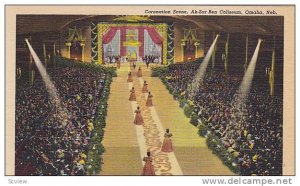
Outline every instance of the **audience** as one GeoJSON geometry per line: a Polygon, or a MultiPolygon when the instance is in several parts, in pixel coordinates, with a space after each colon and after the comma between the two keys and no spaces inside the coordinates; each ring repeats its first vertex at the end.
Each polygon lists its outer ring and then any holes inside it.
{"type": "Polygon", "coordinates": [[[186,99],[192,99],[194,104],[194,111],[201,118],[199,122],[207,125],[212,132],[219,137],[222,143],[227,150],[234,154],[239,165],[242,175],[282,175],[282,135],[283,113],[283,103],[282,96],[269,97],[269,88],[261,81],[253,82],[251,90],[245,102],[237,108],[235,101],[237,97],[236,93],[243,78],[243,72],[226,74],[220,71],[208,71],[205,76],[202,84],[195,97],[191,98],[189,96],[187,90],[200,63],[183,63],[169,66],[169,70],[163,74],[163,78],[165,78],[167,83],[173,92],[173,94],[177,94],[186,99]]]}
{"type": "Polygon", "coordinates": [[[16,159],[16,175],[86,175],[85,164],[89,147],[90,139],[93,135],[94,128],[93,123],[96,116],[96,111],[100,101],[105,81],[105,73],[93,68],[86,68],[83,66],[65,66],[55,65],[57,66],[46,70],[58,91],[60,100],[60,105],[55,105],[53,100],[49,97],[44,83],[38,72],[36,72],[37,76],[32,85],[28,83],[17,83],[16,90],[16,159]]]}

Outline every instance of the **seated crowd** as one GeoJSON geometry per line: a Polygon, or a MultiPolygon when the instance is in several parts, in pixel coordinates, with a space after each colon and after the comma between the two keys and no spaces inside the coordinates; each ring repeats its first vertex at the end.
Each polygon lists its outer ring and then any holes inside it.
{"type": "Polygon", "coordinates": [[[33,84],[28,83],[17,83],[16,90],[16,135],[15,150],[16,148],[15,165],[16,175],[86,175],[85,164],[89,147],[90,139],[92,137],[94,127],[93,123],[96,116],[96,111],[100,101],[105,81],[105,74],[96,69],[72,66],[58,66],[46,70],[57,90],[60,101],[59,104],[50,96],[42,79],[37,70],[36,77],[33,84]]]}
{"type": "Polygon", "coordinates": [[[240,167],[241,175],[282,175],[282,134],[283,112],[283,102],[282,97],[278,96],[270,97],[268,88],[263,87],[262,82],[253,82],[250,92],[246,100],[242,105],[236,106],[235,102],[237,95],[236,94],[243,77],[243,72],[237,73],[231,73],[225,74],[225,72],[208,70],[198,92],[195,97],[190,98],[187,91],[190,84],[196,71],[199,67],[199,63],[184,63],[169,66],[169,70],[163,75],[174,94],[180,95],[186,99],[192,99],[194,104],[194,112],[198,114],[200,124],[206,124],[209,129],[217,136],[229,152],[233,153],[237,163],[240,167]]]}

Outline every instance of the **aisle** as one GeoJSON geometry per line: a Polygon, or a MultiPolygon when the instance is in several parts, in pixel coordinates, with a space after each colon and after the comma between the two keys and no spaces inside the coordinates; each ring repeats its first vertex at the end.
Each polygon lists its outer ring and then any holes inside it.
{"type": "MultiPolygon", "coordinates": [[[[139,106],[144,120],[144,125],[140,126],[136,125],[137,138],[138,138],[141,154],[141,161],[148,151],[150,151],[153,157],[153,161],[152,163],[155,169],[157,175],[183,175],[182,171],[179,165],[176,157],[174,152],[168,153],[161,152],[161,148],[164,137],[165,129],[164,129],[160,120],[157,114],[155,107],[147,107],[146,104],[148,93],[142,93],[142,89],[144,81],[143,78],[134,76],[133,83],[128,83],[128,87],[130,91],[132,86],[135,87],[136,93],[136,98],[137,98],[136,102],[131,102],[133,114],[137,107],[139,106]]],[[[133,72],[136,73],[136,71],[133,72]]]]}
{"type": "Polygon", "coordinates": [[[127,79],[126,79],[128,71],[126,68],[122,68],[117,71],[117,77],[113,78],[113,81],[111,85],[111,89],[108,102],[108,112],[106,122],[106,126],[104,135],[103,144],[106,150],[103,155],[103,163],[102,168],[103,170],[99,173],[102,175],[140,175],[142,168],[142,163],[140,159],[140,152],[135,131],[135,127],[132,122],[134,119],[131,109],[131,105],[128,100],[129,92],[127,86],[127,79]]]}
{"type": "Polygon", "coordinates": [[[200,138],[197,133],[197,128],[191,125],[178,104],[169,93],[158,77],[151,77],[151,70],[146,68],[145,64],[140,64],[143,72],[143,78],[134,77],[134,83],[127,83],[127,74],[129,71],[129,64],[122,64],[121,69],[118,69],[118,77],[113,79],[111,87],[111,93],[108,102],[109,106],[108,109],[107,124],[104,137],[103,144],[106,150],[103,157],[103,170],[100,175],[140,175],[143,167],[142,159],[146,154],[149,149],[154,157],[153,163],[156,171],[156,175],[233,175],[233,173],[208,149],[204,138],[200,138]],[[173,153],[161,153],[160,149],[163,138],[164,132],[167,127],[173,135],[172,139],[174,151],[173,153]],[[148,82],[150,90],[154,97],[153,98],[154,107],[149,108],[145,106],[147,95],[141,92],[144,79],[148,82]],[[135,109],[139,105],[145,122],[144,126],[137,126],[133,124],[135,109]],[[129,91],[133,85],[135,87],[137,100],[136,102],[128,102],[129,91]]]}
{"type": "Polygon", "coordinates": [[[179,102],[173,99],[173,97],[168,91],[165,86],[158,77],[151,77],[151,70],[144,70],[143,79],[149,83],[149,88],[154,97],[153,98],[154,105],[157,111],[159,117],[164,128],[169,128],[173,134],[172,140],[173,142],[174,152],[176,156],[184,175],[236,175],[231,172],[229,168],[223,164],[221,160],[208,149],[205,138],[200,138],[198,134],[198,129],[189,123],[189,119],[184,114],[183,109],[179,107],[179,102]]]}

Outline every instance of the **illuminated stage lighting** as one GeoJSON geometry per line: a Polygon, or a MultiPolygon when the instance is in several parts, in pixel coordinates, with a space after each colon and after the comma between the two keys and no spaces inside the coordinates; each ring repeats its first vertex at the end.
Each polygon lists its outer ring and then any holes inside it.
{"type": "Polygon", "coordinates": [[[191,86],[188,91],[189,91],[190,98],[193,99],[197,93],[205,75],[207,68],[208,65],[213,52],[213,50],[217,42],[218,38],[221,35],[217,34],[214,40],[207,53],[198,69],[195,76],[194,77],[191,86]]]}
{"type": "Polygon", "coordinates": [[[247,69],[245,73],[242,81],[239,88],[238,93],[237,100],[234,101],[235,103],[239,105],[244,102],[247,97],[249,93],[251,88],[252,82],[254,75],[256,65],[259,52],[261,42],[263,41],[262,39],[258,39],[258,41],[257,45],[250,62],[247,69]]]}
{"type": "Polygon", "coordinates": [[[49,100],[51,100],[52,103],[54,107],[58,110],[60,114],[70,116],[65,108],[62,107],[60,98],[59,98],[57,89],[56,88],[46,71],[46,70],[41,61],[32,47],[28,41],[28,39],[25,39],[26,42],[28,46],[30,52],[34,60],[36,66],[44,82],[48,93],[50,97],[49,100]]]}

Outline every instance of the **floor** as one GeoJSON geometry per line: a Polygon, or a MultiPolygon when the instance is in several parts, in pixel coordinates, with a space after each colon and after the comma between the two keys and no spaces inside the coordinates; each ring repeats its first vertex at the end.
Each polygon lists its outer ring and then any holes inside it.
{"type": "MultiPolygon", "coordinates": [[[[121,64],[121,68],[117,70],[117,77],[113,78],[111,86],[111,93],[108,102],[108,112],[104,137],[103,144],[106,150],[103,156],[103,165],[100,175],[141,175],[143,164],[142,158],[146,156],[146,152],[150,151],[153,158],[153,164],[156,175],[234,175],[206,146],[205,138],[198,137],[197,128],[190,124],[188,119],[184,114],[183,110],[179,107],[179,103],[175,101],[158,77],[151,77],[151,70],[146,68],[144,64],[138,63],[144,75],[140,78],[134,75],[132,84],[127,82],[127,77],[128,73],[131,69],[129,63],[121,64]],[[170,153],[164,153],[160,151],[164,133],[168,127],[173,135],[172,140],[174,151],[170,153]],[[153,96],[154,107],[146,107],[147,93],[141,93],[143,81],[147,81],[149,90],[153,96]],[[144,121],[144,125],[135,125],[133,122],[135,114],[136,106],[140,107],[144,121]],[[135,86],[137,101],[131,102],[128,100],[132,86],[135,86]]],[[[136,74],[136,69],[131,71],[136,74]]]]}

